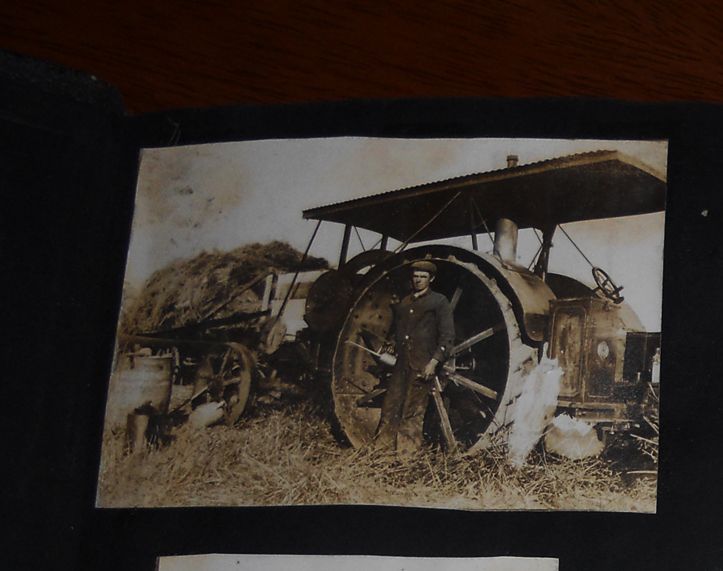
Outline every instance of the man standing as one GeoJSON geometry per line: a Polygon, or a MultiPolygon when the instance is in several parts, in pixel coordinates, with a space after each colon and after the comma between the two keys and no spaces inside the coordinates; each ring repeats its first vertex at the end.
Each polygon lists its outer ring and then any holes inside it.
{"type": "Polygon", "coordinates": [[[423,441],[423,423],[431,388],[431,384],[439,364],[445,361],[453,344],[455,332],[451,306],[445,296],[430,289],[436,273],[436,266],[430,261],[416,261],[411,266],[413,292],[393,306],[397,359],[382,406],[381,418],[377,433],[376,441],[379,445],[394,448],[401,454],[407,455],[419,449],[423,441]]]}

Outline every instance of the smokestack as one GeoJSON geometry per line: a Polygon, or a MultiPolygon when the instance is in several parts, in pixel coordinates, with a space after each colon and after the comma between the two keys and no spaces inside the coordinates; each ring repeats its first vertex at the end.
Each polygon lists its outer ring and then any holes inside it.
{"type": "Polygon", "coordinates": [[[512,168],[517,166],[519,158],[518,155],[517,155],[509,154],[511,155],[507,155],[507,168],[512,168]]]}
{"type": "Polygon", "coordinates": [[[500,218],[496,224],[494,240],[494,254],[504,261],[510,263],[516,263],[516,256],[518,236],[518,227],[516,223],[509,219],[505,218],[500,218]]]}

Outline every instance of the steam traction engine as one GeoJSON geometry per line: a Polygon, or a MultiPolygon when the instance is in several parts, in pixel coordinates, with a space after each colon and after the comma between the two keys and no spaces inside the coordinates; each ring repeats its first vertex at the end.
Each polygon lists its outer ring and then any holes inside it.
{"type": "Polygon", "coordinates": [[[621,290],[601,268],[592,267],[593,286],[547,270],[555,230],[570,222],[645,214],[664,210],[666,184],[663,176],[617,151],[597,151],[520,166],[510,156],[507,168],[418,186],[304,211],[304,218],[343,223],[345,230],[338,269],[326,271],[313,285],[306,300],[306,319],[316,352],[317,367],[329,376],[335,416],[344,435],[354,447],[369,442],[375,433],[389,369],[378,354],[389,340],[392,323],[391,303],[409,293],[409,265],[416,260],[429,259],[439,267],[433,289],[447,295],[454,310],[457,343],[443,369],[445,380],[444,403],[455,441],[469,447],[485,438],[505,433],[529,373],[541,358],[545,345],[564,371],[557,410],[596,426],[599,437],[642,423],[648,387],[657,380],[661,334],[645,332],[637,315],[621,296],[621,290]],[[346,260],[351,231],[358,227],[381,234],[378,247],[346,260]],[[518,230],[533,228],[541,244],[529,269],[517,263],[518,230]],[[494,242],[492,253],[478,250],[478,235],[487,233],[494,242]],[[472,249],[438,242],[466,236],[471,239],[472,249]],[[392,251],[388,247],[390,237],[399,245],[392,251]]]}

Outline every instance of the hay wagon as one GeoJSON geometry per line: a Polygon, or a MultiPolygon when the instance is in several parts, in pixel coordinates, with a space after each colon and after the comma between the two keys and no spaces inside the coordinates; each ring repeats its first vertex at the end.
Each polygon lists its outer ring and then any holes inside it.
{"type": "Polygon", "coordinates": [[[175,404],[173,413],[190,404],[193,410],[206,404],[201,423],[211,424],[221,421],[229,425],[235,424],[247,408],[262,377],[277,373],[270,365],[279,366],[280,347],[296,337],[297,332],[305,326],[303,319],[306,295],[313,280],[319,277],[320,270],[291,273],[269,269],[261,273],[210,308],[202,318],[185,322],[182,326],[119,334],[116,371],[112,380],[107,408],[106,420],[125,426],[127,414],[129,427],[138,420],[134,416],[157,418],[166,417],[169,413],[170,393],[176,385],[192,386],[185,399],[175,404]]]}

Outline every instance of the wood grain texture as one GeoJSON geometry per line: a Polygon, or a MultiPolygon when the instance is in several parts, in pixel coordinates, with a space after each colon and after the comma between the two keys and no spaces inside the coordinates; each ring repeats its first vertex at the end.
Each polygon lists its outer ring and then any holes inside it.
{"type": "Polygon", "coordinates": [[[607,0],[598,2],[521,0],[502,2],[415,2],[396,0],[386,2],[282,1],[248,2],[192,1],[68,2],[6,0],[0,7],[0,48],[87,71],[118,87],[130,111],[137,113],[184,107],[199,107],[246,103],[274,103],[369,98],[460,96],[589,96],[651,101],[684,100],[723,101],[723,5],[674,0],[664,2],[607,0]]]}

